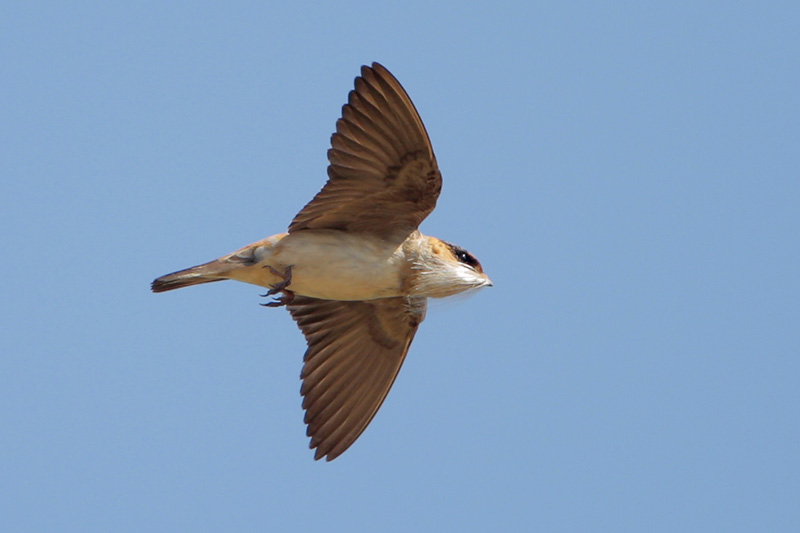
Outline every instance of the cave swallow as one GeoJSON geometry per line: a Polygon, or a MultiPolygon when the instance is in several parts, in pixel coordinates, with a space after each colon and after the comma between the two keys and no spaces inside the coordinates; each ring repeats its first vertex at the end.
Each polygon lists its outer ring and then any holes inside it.
{"type": "Polygon", "coordinates": [[[419,223],[434,209],[443,182],[427,132],[409,96],[390,72],[378,63],[363,67],[337,124],[328,153],[328,181],[318,194],[295,216],[286,233],[276,234],[211,262],[160,277],[151,284],[155,293],[197,284],[232,279],[268,288],[268,295],[280,295],[267,306],[285,305],[305,337],[308,345],[301,374],[305,421],[316,459],[333,460],[351,446],[372,420],[395,380],[418,327],[425,315],[428,297],[438,298],[492,285],[477,259],[463,248],[418,232],[419,223]]]}

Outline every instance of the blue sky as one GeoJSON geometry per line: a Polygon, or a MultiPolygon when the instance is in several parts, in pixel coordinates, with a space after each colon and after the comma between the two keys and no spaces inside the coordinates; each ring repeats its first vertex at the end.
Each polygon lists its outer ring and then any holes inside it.
{"type": "Polygon", "coordinates": [[[790,2],[550,3],[409,3],[350,2],[338,6],[309,3],[9,3],[0,9],[2,81],[0,216],[4,270],[0,370],[0,529],[7,531],[440,531],[445,530],[610,531],[800,531],[800,160],[800,10],[790,2]],[[305,341],[284,310],[260,308],[259,288],[230,282],[153,295],[148,284],[158,275],[206,261],[279,231],[324,183],[328,140],[360,65],[379,60],[402,81],[425,121],[444,177],[443,196],[421,230],[468,248],[479,258],[496,285],[470,297],[432,306],[388,400],[359,442],[333,463],[314,462],[304,434],[298,378],[305,341]]]}

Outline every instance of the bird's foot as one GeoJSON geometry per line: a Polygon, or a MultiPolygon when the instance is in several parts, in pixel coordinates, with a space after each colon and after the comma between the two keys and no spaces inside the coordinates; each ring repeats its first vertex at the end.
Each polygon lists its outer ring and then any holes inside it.
{"type": "Polygon", "coordinates": [[[292,303],[294,299],[294,292],[286,288],[291,284],[292,276],[292,265],[287,266],[283,274],[269,265],[264,266],[274,275],[282,278],[282,281],[272,285],[266,294],[260,296],[267,297],[282,293],[282,295],[271,302],[260,304],[261,306],[270,307],[278,307],[287,305],[292,303]]]}
{"type": "Polygon", "coordinates": [[[283,273],[282,273],[269,265],[267,265],[262,268],[266,268],[275,276],[282,278],[282,281],[275,284],[270,285],[270,290],[265,294],[260,296],[264,297],[271,296],[283,291],[291,284],[292,278],[292,264],[286,267],[283,273]]]}

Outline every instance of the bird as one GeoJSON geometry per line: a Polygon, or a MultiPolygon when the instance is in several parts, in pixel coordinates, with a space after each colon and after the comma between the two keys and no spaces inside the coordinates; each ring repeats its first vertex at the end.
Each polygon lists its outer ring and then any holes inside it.
{"type": "Polygon", "coordinates": [[[441,298],[493,285],[475,256],[460,246],[420,233],[418,226],[434,209],[442,187],[442,178],[427,131],[412,101],[397,79],[380,63],[362,66],[332,135],[326,184],[289,224],[287,232],[276,234],[212,261],[156,278],[150,288],[155,293],[222,280],[236,280],[267,288],[267,307],[286,307],[307,341],[301,374],[301,393],[307,431],[315,459],[334,460],[351,446],[371,422],[393,384],[426,311],[428,298],[441,298]]]}

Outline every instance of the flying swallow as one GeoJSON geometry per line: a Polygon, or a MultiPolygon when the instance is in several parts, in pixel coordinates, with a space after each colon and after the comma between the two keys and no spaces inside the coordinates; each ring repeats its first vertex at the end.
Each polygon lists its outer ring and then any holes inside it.
{"type": "Polygon", "coordinates": [[[286,306],[304,335],[308,345],[301,374],[305,421],[316,459],[332,460],[348,449],[367,427],[386,397],[398,373],[418,327],[425,317],[427,299],[445,297],[492,284],[478,260],[465,249],[419,232],[418,226],[434,208],[443,183],[426,129],[404,88],[384,66],[375,63],[363,67],[338,121],[328,154],[328,181],[318,194],[295,216],[286,233],[277,234],[208,263],[160,277],[151,284],[155,293],[198,284],[230,279],[269,288],[266,296],[278,295],[266,306],[286,306]]]}

